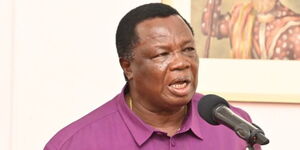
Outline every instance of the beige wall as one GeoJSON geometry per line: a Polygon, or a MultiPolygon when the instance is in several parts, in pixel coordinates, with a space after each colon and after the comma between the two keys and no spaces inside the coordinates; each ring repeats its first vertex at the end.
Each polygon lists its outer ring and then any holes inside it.
{"type": "MultiPolygon", "coordinates": [[[[118,64],[114,41],[115,30],[120,17],[131,8],[147,2],[154,2],[159,0],[113,0],[109,1],[89,0],[80,1],[68,0],[0,0],[0,104],[0,150],[28,150],[41,149],[46,143],[58,130],[109,100],[120,91],[124,83],[122,72],[118,64]]],[[[298,128],[299,124],[300,106],[298,105],[263,103],[232,103],[241,107],[250,113],[254,121],[264,129],[271,140],[270,144],[263,149],[271,150],[294,149],[298,148],[296,135],[300,134],[298,128]],[[288,135],[293,138],[284,138],[288,135]]],[[[198,78],[202,78],[206,74],[200,74],[198,78]]],[[[185,7],[178,10],[187,11],[185,7]]]]}
{"type": "Polygon", "coordinates": [[[122,15],[130,9],[141,4],[151,2],[155,2],[158,0],[114,0],[110,1],[94,0],[14,0],[0,0],[0,7],[0,90],[0,150],[27,150],[42,149],[46,143],[58,130],[109,100],[120,91],[125,82],[124,81],[121,70],[118,64],[118,60],[114,42],[117,24],[122,15]]]}
{"type": "Polygon", "coordinates": [[[12,80],[13,76],[12,71],[13,60],[12,57],[13,53],[12,49],[13,45],[12,40],[12,34],[13,22],[12,15],[13,6],[12,1],[8,0],[1,0],[0,3],[0,149],[10,149],[11,137],[11,127],[12,95],[12,80]]]}

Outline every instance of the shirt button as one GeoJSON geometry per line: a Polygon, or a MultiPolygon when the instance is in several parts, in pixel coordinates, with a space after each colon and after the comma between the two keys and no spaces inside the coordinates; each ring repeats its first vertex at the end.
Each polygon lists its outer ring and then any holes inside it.
{"type": "Polygon", "coordinates": [[[176,146],[176,144],[174,140],[172,138],[171,141],[171,146],[174,147],[176,146]]]}

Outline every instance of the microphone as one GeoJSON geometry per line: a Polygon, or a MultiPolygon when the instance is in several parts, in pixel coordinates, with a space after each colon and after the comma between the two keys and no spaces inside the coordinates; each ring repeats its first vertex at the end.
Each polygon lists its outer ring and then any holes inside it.
{"type": "Polygon", "coordinates": [[[269,143],[269,141],[265,136],[263,130],[258,127],[257,125],[250,123],[232,111],[227,101],[221,97],[220,97],[216,95],[210,94],[202,97],[198,104],[198,111],[200,115],[204,120],[210,124],[215,125],[223,124],[224,125],[230,128],[235,131],[238,136],[248,142],[248,144],[252,145],[256,144],[265,145],[269,143]]]}

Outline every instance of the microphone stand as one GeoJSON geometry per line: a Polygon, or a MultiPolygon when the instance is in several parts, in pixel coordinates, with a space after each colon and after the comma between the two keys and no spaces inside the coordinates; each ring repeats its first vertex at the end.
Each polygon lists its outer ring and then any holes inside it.
{"type": "Polygon", "coordinates": [[[254,150],[254,149],[253,145],[249,145],[249,143],[246,149],[247,150],[254,150]]]}

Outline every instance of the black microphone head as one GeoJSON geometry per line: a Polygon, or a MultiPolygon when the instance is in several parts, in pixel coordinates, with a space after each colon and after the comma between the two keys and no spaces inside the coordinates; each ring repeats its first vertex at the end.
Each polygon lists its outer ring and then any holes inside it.
{"type": "Polygon", "coordinates": [[[214,115],[213,112],[215,108],[221,105],[225,105],[225,106],[229,107],[229,105],[227,101],[221,97],[213,94],[209,94],[202,97],[198,104],[198,112],[203,119],[209,123],[213,125],[219,125],[219,123],[214,119],[214,115]]]}

